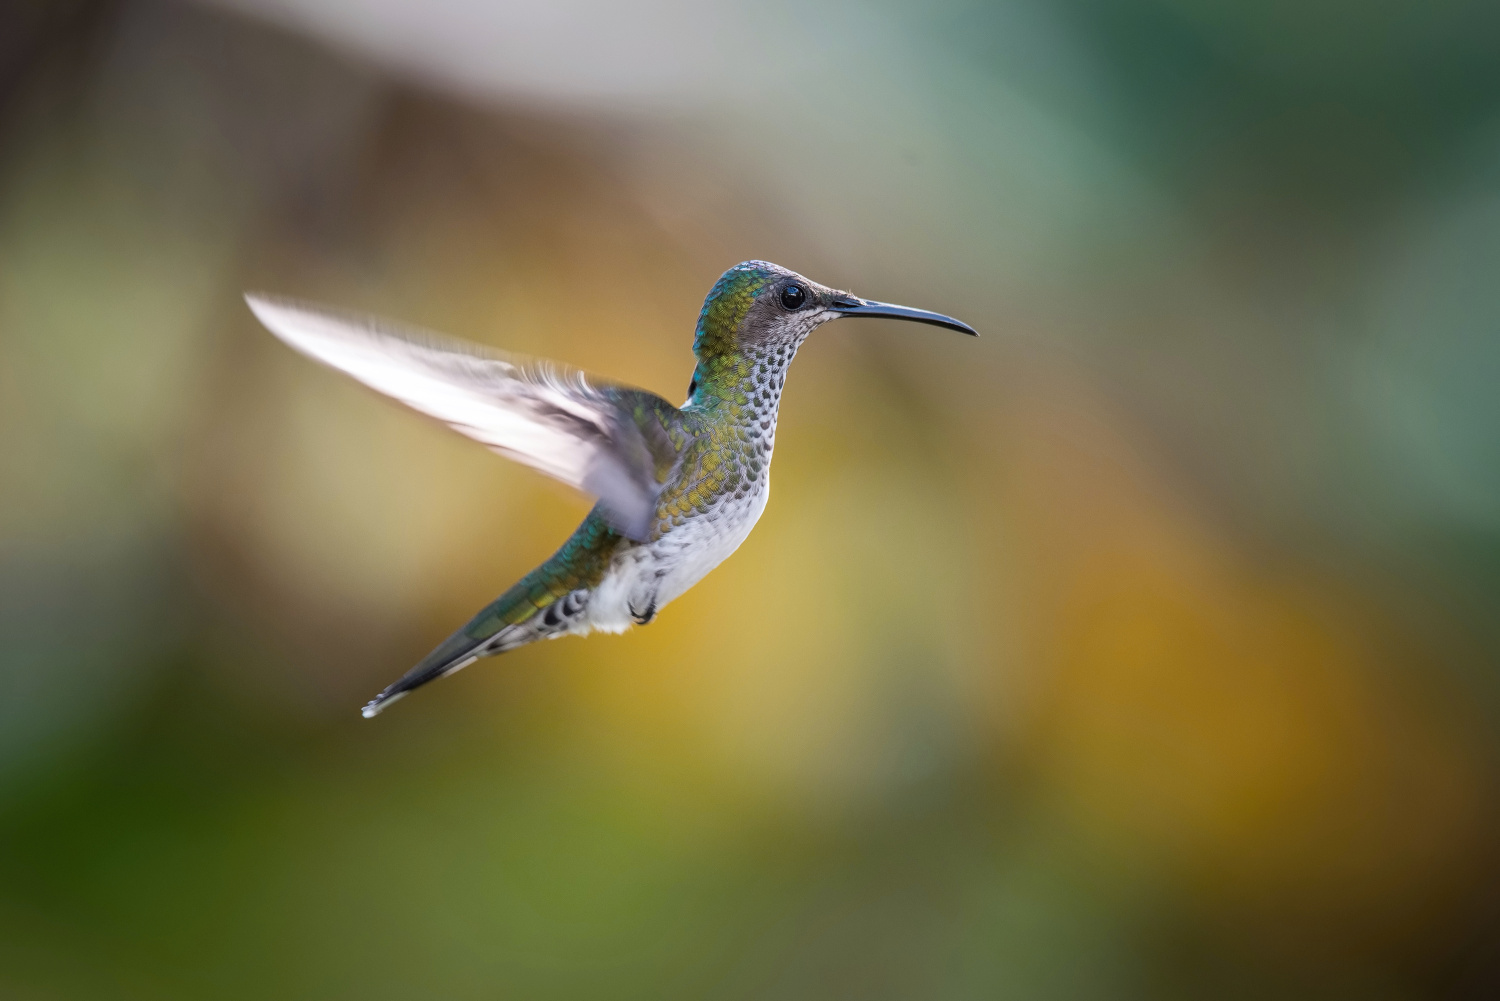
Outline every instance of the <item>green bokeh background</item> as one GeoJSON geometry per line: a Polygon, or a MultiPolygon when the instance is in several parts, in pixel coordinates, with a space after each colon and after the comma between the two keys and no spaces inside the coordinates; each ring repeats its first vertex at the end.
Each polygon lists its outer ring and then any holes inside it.
{"type": "Polygon", "coordinates": [[[1500,6],[1479,2],[942,1],[926,5],[396,4],[373,0],[14,0],[0,4],[0,996],[7,998],[1480,999],[1500,987],[1500,6]],[[858,294],[954,313],[983,331],[980,341],[891,324],[827,326],[801,352],[788,386],[769,511],[742,550],[645,630],[531,647],[464,671],[368,722],[357,707],[561,542],[589,502],[316,367],[258,329],[239,296],[257,287],[381,313],[680,396],[691,371],[691,319],[718,272],[750,256],[771,259],[858,294]]]}

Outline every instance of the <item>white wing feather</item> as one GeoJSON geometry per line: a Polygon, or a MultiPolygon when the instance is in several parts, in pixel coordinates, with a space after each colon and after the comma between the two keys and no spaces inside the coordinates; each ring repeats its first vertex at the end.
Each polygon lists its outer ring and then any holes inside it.
{"type": "Polygon", "coordinates": [[[584,491],[599,496],[616,527],[634,538],[644,538],[652,521],[659,490],[651,448],[661,441],[646,442],[636,422],[620,408],[622,394],[645,396],[671,411],[670,405],[640,390],[593,384],[580,373],[539,365],[525,365],[483,349],[371,318],[358,317],[284,299],[251,294],[245,299],[258,319],[286,344],[450,426],[500,453],[584,491]]]}

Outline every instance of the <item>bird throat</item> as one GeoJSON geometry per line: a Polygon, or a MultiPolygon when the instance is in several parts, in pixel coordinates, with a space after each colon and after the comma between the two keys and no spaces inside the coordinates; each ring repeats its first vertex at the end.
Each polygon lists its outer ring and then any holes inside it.
{"type": "Polygon", "coordinates": [[[729,423],[749,425],[763,432],[773,431],[787,371],[805,335],[795,339],[772,344],[744,346],[730,354],[701,357],[695,369],[686,408],[729,423]]]}

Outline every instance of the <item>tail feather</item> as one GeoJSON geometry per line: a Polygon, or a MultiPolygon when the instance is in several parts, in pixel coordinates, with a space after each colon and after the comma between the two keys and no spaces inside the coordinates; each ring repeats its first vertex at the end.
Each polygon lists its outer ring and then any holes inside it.
{"type": "Polygon", "coordinates": [[[510,651],[539,637],[530,625],[540,611],[528,599],[528,591],[524,579],[475,616],[470,622],[447,638],[417,664],[363,707],[362,716],[372,718],[390,704],[413,690],[441,677],[457,672],[482,657],[510,651]]]}
{"type": "Polygon", "coordinates": [[[504,653],[546,637],[568,632],[586,607],[581,592],[573,592],[558,600],[539,594],[524,580],[479,613],[465,626],[451,635],[418,663],[363,707],[362,716],[372,718],[390,704],[417,688],[437,679],[456,672],[483,657],[504,653]]]}
{"type": "Polygon", "coordinates": [[[453,634],[412,668],[363,707],[362,714],[365,718],[371,718],[378,714],[387,706],[413,690],[435,679],[462,669],[488,653],[494,637],[478,638],[471,636],[465,628],[453,634]]]}
{"type": "Polygon", "coordinates": [[[505,652],[542,638],[571,632],[586,612],[590,590],[599,583],[621,539],[596,508],[555,555],[523,578],[432,651],[424,659],[362,708],[362,715],[368,719],[380,713],[386,706],[426,683],[462,669],[482,657],[505,652]]]}

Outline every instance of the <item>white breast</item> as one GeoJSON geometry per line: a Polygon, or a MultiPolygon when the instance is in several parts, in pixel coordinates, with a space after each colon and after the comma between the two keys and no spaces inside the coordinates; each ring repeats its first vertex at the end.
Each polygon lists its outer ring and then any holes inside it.
{"type": "Polygon", "coordinates": [[[769,477],[764,475],[757,487],[743,498],[725,497],[707,513],[690,519],[654,542],[633,547],[619,554],[589,601],[586,627],[576,631],[621,632],[633,625],[632,607],[643,612],[654,601],[657,612],[693,586],[741,545],[763,513],[769,497],[769,477]]]}
{"type": "Polygon", "coordinates": [[[591,598],[579,632],[596,630],[619,633],[634,624],[632,609],[643,614],[653,606],[658,612],[708,574],[741,545],[762,515],[769,497],[769,471],[784,373],[801,338],[787,350],[784,345],[767,347],[762,355],[753,358],[760,387],[754,396],[747,426],[757,438],[756,449],[762,467],[758,478],[738,500],[732,495],[722,497],[705,513],[697,514],[652,543],[632,546],[619,553],[591,598]]]}

